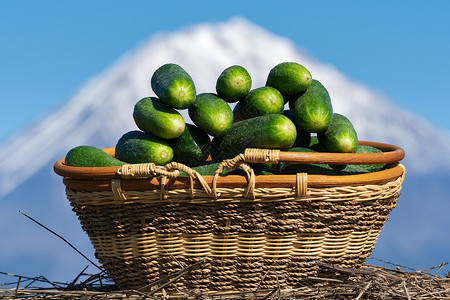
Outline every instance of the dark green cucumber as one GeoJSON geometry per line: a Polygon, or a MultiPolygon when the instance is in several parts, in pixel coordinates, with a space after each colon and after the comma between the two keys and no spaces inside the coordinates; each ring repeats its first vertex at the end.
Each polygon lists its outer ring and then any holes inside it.
{"type": "MultiPolygon", "coordinates": [[[[211,163],[199,166],[193,167],[190,169],[197,171],[200,175],[205,176],[209,176],[214,175],[215,172],[220,164],[219,162],[215,163],[211,163]]],[[[187,174],[185,172],[181,171],[180,172],[180,176],[187,176],[187,174]]]]}
{"type": "Polygon", "coordinates": [[[138,128],[147,133],[149,133],[164,139],[171,139],[179,137],[185,129],[185,121],[182,115],[174,109],[166,105],[157,98],[153,97],[146,97],[137,102],[134,108],[133,117],[138,128]]]}
{"type": "Polygon", "coordinates": [[[278,172],[278,164],[262,163],[251,163],[250,165],[253,169],[256,175],[270,175],[277,174],[278,172]]]}
{"type": "MultiPolygon", "coordinates": [[[[307,173],[313,175],[348,175],[368,173],[368,171],[356,165],[347,165],[340,168],[336,168],[327,164],[308,164],[286,163],[280,163],[279,169],[280,173],[286,174],[307,173]]],[[[292,148],[288,151],[295,152],[304,152],[312,153],[317,152],[309,148],[299,147],[295,147],[297,148],[292,148]]]]}
{"type": "Polygon", "coordinates": [[[252,81],[251,77],[248,72],[244,67],[238,65],[234,65],[225,69],[220,75],[217,80],[216,85],[216,91],[219,97],[223,99],[228,102],[235,102],[243,98],[247,95],[251,88],[252,81]]]}
{"type": "MultiPolygon", "coordinates": [[[[365,145],[358,145],[356,149],[355,153],[380,153],[383,152],[379,149],[371,146],[365,145]]],[[[360,165],[358,166],[364,169],[365,169],[370,172],[375,172],[381,170],[384,166],[384,164],[368,164],[366,165],[360,165]]]]}
{"type": "MultiPolygon", "coordinates": [[[[218,168],[220,164],[220,162],[215,162],[217,163],[211,163],[195,167],[192,167],[192,171],[193,170],[197,171],[200,175],[205,176],[212,176],[218,168]]],[[[224,169],[221,174],[222,176],[231,175],[244,175],[244,172],[240,169],[239,168],[231,172],[227,171],[224,167],[224,169]]],[[[180,171],[180,176],[187,176],[186,172],[180,171]]]]}
{"type": "MultiPolygon", "coordinates": [[[[331,169],[325,164],[307,164],[287,163],[279,163],[279,172],[283,174],[294,174],[299,173],[318,174],[322,174],[329,173],[331,169]]],[[[315,151],[309,148],[301,147],[295,147],[288,150],[290,152],[300,152],[313,153],[317,151],[315,151]]]]}
{"type": "Polygon", "coordinates": [[[233,123],[232,127],[222,137],[213,140],[213,147],[211,155],[214,161],[220,161],[224,159],[232,158],[245,150],[245,148],[257,148],[278,149],[285,150],[290,149],[295,141],[297,135],[295,126],[291,120],[282,114],[269,114],[233,123]]]}
{"type": "Polygon", "coordinates": [[[295,99],[289,102],[289,107],[292,112],[294,123],[304,131],[314,133],[325,131],[329,125],[333,114],[333,110],[331,100],[327,90],[318,80],[312,80],[311,84],[305,92],[295,99]]]}
{"type": "Polygon", "coordinates": [[[282,114],[284,107],[284,101],[283,97],[280,92],[276,89],[271,87],[261,87],[256,89],[251,90],[246,97],[238,102],[233,111],[234,117],[234,122],[238,121],[259,116],[270,114],[282,114]]]}
{"type": "MultiPolygon", "coordinates": [[[[368,172],[375,172],[381,170],[384,166],[384,164],[368,164],[364,165],[330,165],[330,167],[334,170],[338,171],[345,170],[352,170],[357,169],[355,170],[361,169],[365,170],[368,172]]],[[[382,151],[374,147],[363,145],[358,145],[356,149],[355,153],[381,153],[382,151]]]]}
{"type": "Polygon", "coordinates": [[[327,152],[327,150],[320,144],[318,140],[317,135],[312,135],[311,138],[310,144],[308,148],[309,148],[317,152],[327,152]]]}
{"type": "MultiPolygon", "coordinates": [[[[300,128],[297,126],[296,125],[297,133],[297,137],[295,142],[294,143],[293,147],[306,147],[310,146],[311,140],[311,133],[304,131],[300,128]]],[[[283,111],[283,115],[284,115],[294,122],[293,120],[292,113],[289,109],[283,111]]]]}
{"type": "Polygon", "coordinates": [[[192,105],[188,109],[189,116],[194,123],[208,134],[212,136],[220,136],[230,129],[233,120],[233,113],[231,108],[227,102],[216,95],[211,93],[203,93],[198,95],[192,105]]]}
{"type": "Polygon", "coordinates": [[[318,133],[317,135],[319,142],[327,151],[332,152],[336,152],[351,153],[355,152],[358,145],[358,140],[357,133],[352,124],[348,118],[340,114],[334,112],[331,122],[326,131],[318,133]]]}
{"type": "Polygon", "coordinates": [[[310,72],[305,67],[298,63],[294,62],[282,62],[271,69],[269,73],[267,78],[266,85],[277,89],[284,95],[290,95],[298,93],[303,91],[307,89],[311,83],[312,77],[310,72]]]}
{"type": "Polygon", "coordinates": [[[135,130],[137,131],[130,131],[124,134],[119,140],[116,145],[115,152],[116,157],[121,160],[131,164],[144,163],[153,163],[157,165],[164,165],[170,162],[173,157],[173,150],[166,140],[160,138],[151,134],[135,130]]]}
{"type": "Polygon", "coordinates": [[[177,109],[185,109],[189,107],[195,99],[196,95],[196,90],[195,85],[191,77],[183,68],[176,64],[169,63],[161,66],[153,73],[151,80],[151,87],[152,89],[159,99],[167,105],[177,109]]]}
{"type": "Polygon", "coordinates": [[[210,138],[207,133],[202,130],[196,126],[191,124],[186,124],[186,127],[182,135],[171,143],[174,152],[174,156],[173,160],[184,164],[190,167],[198,166],[207,159],[210,154],[211,150],[211,142],[210,138]]]}
{"type": "Polygon", "coordinates": [[[65,157],[65,164],[67,165],[79,167],[101,167],[120,166],[126,164],[126,163],[122,161],[111,156],[102,150],[98,148],[91,146],[78,146],[68,151],[65,157]]]}

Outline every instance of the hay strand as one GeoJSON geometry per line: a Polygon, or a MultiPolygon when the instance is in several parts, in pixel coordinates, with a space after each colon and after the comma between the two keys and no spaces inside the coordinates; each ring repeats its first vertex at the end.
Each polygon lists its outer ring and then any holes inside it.
{"type": "Polygon", "coordinates": [[[33,278],[5,273],[0,273],[17,277],[19,281],[10,289],[0,289],[0,299],[14,299],[24,297],[31,299],[183,299],[219,299],[223,300],[244,299],[312,299],[395,299],[450,299],[450,279],[448,274],[444,277],[437,274],[448,263],[443,263],[436,266],[422,270],[416,270],[391,263],[389,267],[370,265],[366,265],[360,269],[346,268],[318,261],[314,263],[337,273],[335,278],[306,277],[294,288],[283,290],[280,286],[270,289],[259,288],[252,291],[239,291],[224,293],[203,293],[197,290],[184,290],[178,289],[179,295],[169,295],[165,292],[166,288],[175,287],[178,280],[192,271],[203,266],[203,262],[199,261],[186,267],[162,280],[138,290],[118,290],[117,286],[112,283],[106,285],[101,283],[101,279],[105,279],[105,274],[89,275],[84,273],[76,275],[78,279],[88,275],[88,279],[79,284],[73,284],[73,281],[65,286],[58,282],[50,284],[56,288],[46,288],[39,287],[39,283],[48,282],[42,277],[33,278]],[[21,283],[25,283],[32,280],[33,284],[26,284],[25,288],[18,287],[21,283]],[[436,274],[428,273],[433,269],[438,269],[436,274]]]}

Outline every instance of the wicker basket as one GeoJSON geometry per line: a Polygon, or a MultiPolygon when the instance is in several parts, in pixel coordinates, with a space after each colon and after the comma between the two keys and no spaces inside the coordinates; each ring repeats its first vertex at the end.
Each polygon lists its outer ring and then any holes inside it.
{"type": "MultiPolygon", "coordinates": [[[[370,255],[381,229],[398,199],[405,170],[399,162],[404,156],[404,150],[393,145],[370,142],[359,142],[382,149],[382,153],[359,154],[335,153],[294,153],[275,150],[251,149],[233,159],[223,162],[214,176],[202,176],[182,164],[170,163],[163,168],[150,164],[95,168],[67,167],[62,159],[55,163],[54,172],[64,177],[67,197],[96,250],[96,256],[115,281],[124,289],[138,289],[176,273],[201,260],[201,265],[187,272],[172,286],[174,290],[193,289],[211,293],[229,291],[294,287],[306,276],[327,276],[315,260],[347,267],[360,267],[370,255]],[[340,176],[310,175],[303,173],[292,175],[255,175],[248,163],[265,163],[293,162],[300,163],[358,164],[377,163],[389,164],[389,168],[374,173],[340,176]],[[223,168],[231,169],[240,167],[246,175],[219,176],[223,168]],[[189,175],[180,178],[178,169],[189,175]]],[[[115,148],[103,149],[113,156],[115,148]]]]}

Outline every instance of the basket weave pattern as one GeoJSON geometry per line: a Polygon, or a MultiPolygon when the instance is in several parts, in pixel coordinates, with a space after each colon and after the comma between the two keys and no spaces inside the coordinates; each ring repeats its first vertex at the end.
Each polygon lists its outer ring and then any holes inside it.
{"type": "MultiPolygon", "coordinates": [[[[267,149],[249,149],[232,159],[223,161],[213,176],[203,176],[187,166],[173,162],[161,168],[153,164],[127,165],[119,167],[89,168],[66,166],[63,159],[55,163],[55,172],[64,177],[67,197],[96,250],[96,256],[115,281],[124,289],[139,289],[159,280],[166,279],[182,270],[191,270],[164,289],[171,293],[194,289],[209,293],[295,287],[307,276],[337,276],[330,268],[323,268],[317,261],[353,268],[362,266],[371,253],[380,231],[397,202],[406,170],[399,162],[404,156],[404,151],[397,146],[361,141],[360,143],[378,147],[383,153],[358,154],[340,153],[296,153],[267,149]],[[293,175],[273,175],[255,176],[251,163],[281,163],[279,162],[341,164],[389,164],[386,170],[366,174],[339,176],[309,175],[304,172],[293,175]],[[219,176],[224,169],[231,171],[239,167],[244,175],[219,176]],[[186,173],[181,178],[180,171],[186,173]]],[[[114,148],[103,149],[114,156],[114,148]]]]}
{"type": "Polygon", "coordinates": [[[67,197],[95,248],[97,257],[120,286],[125,289],[137,289],[180,270],[202,258],[207,259],[204,265],[184,276],[183,280],[177,282],[178,288],[197,289],[204,291],[216,291],[295,286],[297,282],[307,275],[325,276],[313,261],[317,260],[349,267],[359,267],[369,257],[382,227],[396,204],[403,180],[403,176],[383,185],[362,185],[324,188],[309,188],[304,186],[305,178],[300,177],[297,185],[290,188],[253,188],[251,197],[244,197],[249,188],[215,188],[216,199],[211,199],[210,194],[202,189],[183,189],[165,190],[163,196],[160,190],[130,191],[120,191],[120,180],[113,179],[111,184],[112,190],[95,192],[66,189],[67,197]]]}

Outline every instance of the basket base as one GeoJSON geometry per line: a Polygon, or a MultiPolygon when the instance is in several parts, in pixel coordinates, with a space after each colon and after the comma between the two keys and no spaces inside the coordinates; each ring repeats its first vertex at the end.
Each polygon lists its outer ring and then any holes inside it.
{"type": "MultiPolygon", "coordinates": [[[[317,189],[308,189],[308,197],[294,197],[292,187],[270,197],[253,200],[239,198],[220,201],[213,200],[194,202],[184,196],[155,200],[153,191],[127,191],[127,201],[117,200],[112,192],[92,192],[67,189],[67,196],[84,230],[88,234],[95,249],[97,257],[116,283],[123,289],[151,290],[173,279],[164,289],[168,294],[197,290],[203,293],[246,291],[295,288],[310,277],[336,277],[336,271],[329,268],[323,268],[316,261],[348,268],[360,268],[370,255],[381,229],[387,220],[391,211],[396,206],[403,177],[380,186],[367,185],[317,189]],[[188,272],[183,271],[203,259],[201,266],[188,272]],[[183,273],[178,277],[174,277],[178,272],[183,273]]],[[[280,190],[265,191],[270,194],[280,190]]]]}
{"type": "MultiPolygon", "coordinates": [[[[138,290],[144,292],[149,292],[168,282],[173,281],[164,288],[169,294],[194,291],[209,294],[242,291],[258,291],[271,290],[275,288],[286,289],[294,288],[313,277],[346,279],[336,269],[328,268],[317,262],[312,258],[296,257],[277,259],[250,257],[239,257],[226,259],[210,258],[205,259],[180,257],[175,259],[168,257],[164,258],[157,257],[153,258],[135,258],[127,261],[116,258],[107,258],[102,260],[104,267],[122,290],[138,290]],[[190,266],[200,261],[202,261],[196,269],[185,272],[190,266]]],[[[335,258],[321,259],[320,262],[346,268],[352,268],[363,265],[370,254],[369,252],[365,255],[358,255],[335,258]]]]}

